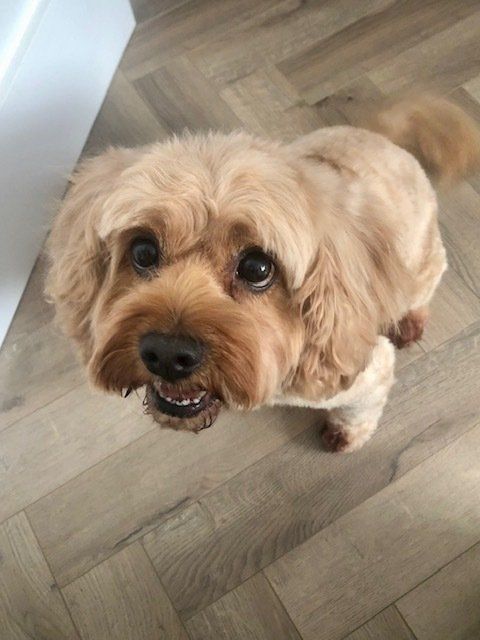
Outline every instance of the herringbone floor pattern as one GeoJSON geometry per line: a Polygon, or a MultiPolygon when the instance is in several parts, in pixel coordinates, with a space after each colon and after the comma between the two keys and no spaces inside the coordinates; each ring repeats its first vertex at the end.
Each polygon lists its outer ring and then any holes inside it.
{"type": "MultiPolygon", "coordinates": [[[[477,177],[441,197],[441,225],[451,264],[433,305],[432,319],[424,339],[398,358],[397,382],[379,431],[364,449],[352,456],[327,455],[320,450],[316,412],[275,408],[244,415],[225,413],[214,428],[197,437],[157,429],[140,412],[137,399],[103,398],[90,390],[72,352],[52,322],[52,311],[42,299],[43,261],[38,262],[0,356],[0,637],[4,640],[157,640],[286,640],[480,640],[480,181],[477,177]]],[[[289,139],[327,124],[355,122],[370,98],[425,84],[453,97],[480,121],[480,0],[133,0],[138,25],[87,142],[86,155],[112,144],[138,145],[184,130],[245,128],[258,134],[289,139]]]]}

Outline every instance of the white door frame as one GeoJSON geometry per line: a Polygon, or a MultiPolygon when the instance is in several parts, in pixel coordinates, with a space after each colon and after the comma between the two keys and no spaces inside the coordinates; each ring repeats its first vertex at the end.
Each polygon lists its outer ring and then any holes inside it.
{"type": "Polygon", "coordinates": [[[75,165],[135,24],[129,0],[3,0],[0,10],[1,36],[0,55],[3,63],[0,67],[0,346],[4,338],[46,234],[55,202],[63,194],[69,174],[75,165]]]}

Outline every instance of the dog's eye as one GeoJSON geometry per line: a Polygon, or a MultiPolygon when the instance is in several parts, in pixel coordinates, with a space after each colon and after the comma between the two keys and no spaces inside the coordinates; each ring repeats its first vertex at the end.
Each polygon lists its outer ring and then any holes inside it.
{"type": "Polygon", "coordinates": [[[137,238],[132,243],[130,249],[132,264],[137,272],[142,273],[150,269],[157,267],[159,262],[159,250],[156,241],[152,238],[137,238]]]}
{"type": "Polygon", "coordinates": [[[254,249],[243,256],[239,262],[236,272],[237,277],[243,280],[253,289],[258,291],[267,289],[272,283],[275,272],[275,266],[271,258],[260,250],[254,249]]]}

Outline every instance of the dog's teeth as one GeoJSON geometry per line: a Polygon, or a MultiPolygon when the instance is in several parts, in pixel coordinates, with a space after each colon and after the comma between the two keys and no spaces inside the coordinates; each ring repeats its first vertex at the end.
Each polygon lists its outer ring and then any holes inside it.
{"type": "Polygon", "coordinates": [[[173,398],[162,393],[157,389],[158,392],[161,398],[167,402],[176,406],[182,407],[186,407],[190,405],[194,405],[195,406],[199,405],[203,398],[206,396],[207,392],[206,390],[199,391],[195,397],[185,398],[181,399],[173,398]]]}

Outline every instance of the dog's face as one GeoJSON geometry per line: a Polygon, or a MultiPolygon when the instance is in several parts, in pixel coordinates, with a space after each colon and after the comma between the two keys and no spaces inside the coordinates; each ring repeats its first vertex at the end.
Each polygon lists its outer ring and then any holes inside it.
{"type": "Polygon", "coordinates": [[[93,350],[88,369],[96,383],[109,390],[126,390],[145,386],[147,411],[157,420],[173,426],[197,430],[211,425],[222,405],[245,409],[263,404],[278,390],[298,358],[302,340],[302,326],[298,314],[294,313],[283,266],[271,247],[264,249],[259,236],[252,227],[233,212],[226,211],[217,215],[204,210],[202,223],[198,225],[198,210],[189,212],[179,228],[179,211],[160,209],[146,214],[142,223],[138,219],[132,228],[119,228],[109,238],[111,260],[109,278],[97,303],[94,319],[93,350]]]}
{"type": "Polygon", "coordinates": [[[52,233],[49,250],[52,261],[49,290],[68,329],[80,345],[92,380],[101,388],[122,393],[145,386],[147,411],[158,421],[177,428],[199,430],[211,424],[222,406],[246,409],[259,406],[278,393],[299,362],[305,331],[295,294],[304,277],[314,249],[305,199],[298,185],[297,172],[282,159],[245,136],[185,140],[155,146],[141,152],[113,151],[86,163],[75,180],[52,233]]]}
{"type": "Polygon", "coordinates": [[[323,206],[308,188],[305,171],[290,156],[289,149],[242,135],[191,137],[138,150],[112,150],[84,164],[76,176],[53,229],[49,244],[51,263],[47,291],[54,300],[63,326],[79,345],[92,380],[103,389],[120,393],[144,387],[147,411],[161,424],[197,431],[211,424],[222,406],[247,409],[269,402],[276,394],[287,390],[308,397],[339,391],[364,364],[365,355],[376,337],[378,320],[365,302],[376,275],[367,271],[367,259],[378,272],[383,259],[373,244],[356,260],[357,244],[352,234],[341,233],[347,259],[340,260],[332,238],[337,226],[325,216],[322,229],[318,223],[323,206]],[[366,272],[365,283],[358,276],[366,272]]]}

